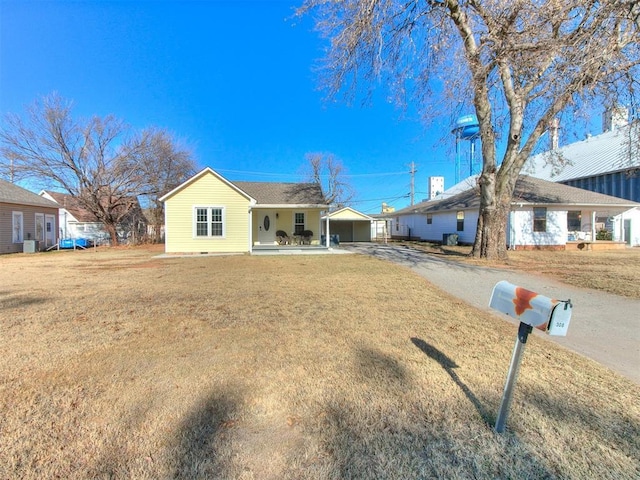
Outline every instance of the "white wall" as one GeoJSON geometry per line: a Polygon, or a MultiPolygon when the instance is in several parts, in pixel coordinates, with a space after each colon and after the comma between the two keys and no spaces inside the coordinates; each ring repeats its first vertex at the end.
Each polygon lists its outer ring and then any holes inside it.
{"type": "Polygon", "coordinates": [[[615,216],[612,223],[613,225],[612,231],[613,235],[613,240],[618,241],[625,241],[626,232],[624,230],[626,222],[623,220],[630,220],[631,231],[630,232],[630,238],[631,242],[630,245],[635,247],[640,246],[640,208],[634,208],[620,215],[615,216]]]}
{"type": "Polygon", "coordinates": [[[442,242],[444,234],[458,234],[458,241],[461,243],[473,243],[475,239],[475,231],[477,226],[478,214],[477,209],[465,210],[464,227],[464,231],[457,231],[457,223],[456,212],[444,212],[440,213],[436,212],[432,214],[432,223],[427,225],[427,216],[424,214],[409,214],[392,217],[392,228],[391,235],[396,236],[408,236],[410,231],[411,237],[427,241],[442,242]]]}
{"type": "Polygon", "coordinates": [[[542,246],[565,245],[567,240],[567,214],[566,210],[555,210],[548,207],[547,211],[546,232],[533,232],[533,222],[534,216],[532,207],[523,207],[513,210],[510,215],[507,234],[508,244],[510,247],[528,245],[542,246]]]}

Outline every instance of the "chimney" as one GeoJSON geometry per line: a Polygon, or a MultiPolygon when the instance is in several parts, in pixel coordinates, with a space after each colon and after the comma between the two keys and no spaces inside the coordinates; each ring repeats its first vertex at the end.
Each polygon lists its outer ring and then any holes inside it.
{"type": "Polygon", "coordinates": [[[603,132],[613,131],[628,124],[628,120],[629,112],[627,108],[623,106],[608,107],[603,113],[602,120],[602,126],[603,132]]]}
{"type": "Polygon", "coordinates": [[[558,118],[555,118],[550,121],[549,126],[549,134],[550,150],[557,150],[559,147],[559,122],[558,118]]]}

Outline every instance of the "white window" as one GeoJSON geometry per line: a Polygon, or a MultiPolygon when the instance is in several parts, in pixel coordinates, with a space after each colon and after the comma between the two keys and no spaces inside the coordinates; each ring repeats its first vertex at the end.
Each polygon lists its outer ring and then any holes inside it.
{"type": "Polygon", "coordinates": [[[194,237],[224,237],[225,228],[224,225],[224,207],[194,207],[194,237]]]}
{"type": "Polygon", "coordinates": [[[297,235],[301,235],[302,233],[305,229],[305,216],[304,212],[296,212],[294,215],[294,234],[297,235]]]}
{"type": "Polygon", "coordinates": [[[457,227],[457,231],[464,231],[464,211],[459,211],[456,213],[457,227]]]}
{"type": "Polygon", "coordinates": [[[547,207],[533,207],[533,232],[547,232],[547,207]]]}
{"type": "Polygon", "coordinates": [[[12,237],[13,243],[23,243],[23,212],[12,212],[12,233],[13,231],[12,237]]]}

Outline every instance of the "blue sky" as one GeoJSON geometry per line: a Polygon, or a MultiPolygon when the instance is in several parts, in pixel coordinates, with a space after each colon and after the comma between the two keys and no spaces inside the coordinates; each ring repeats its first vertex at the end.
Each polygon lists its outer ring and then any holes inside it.
{"type": "Polygon", "coordinates": [[[374,97],[370,106],[325,101],[314,70],[321,58],[325,44],[313,30],[311,19],[291,19],[297,0],[234,1],[68,1],[0,0],[0,113],[20,113],[37,98],[55,91],[75,103],[74,112],[77,117],[113,114],[137,128],[155,126],[167,128],[191,146],[199,167],[209,166],[231,180],[300,181],[306,152],[331,152],[343,162],[356,193],[354,207],[366,213],[379,213],[382,201],[399,208],[409,204],[411,161],[416,163],[415,188],[417,201],[426,197],[428,176],[444,176],[447,189],[454,184],[455,142],[449,123],[427,129],[415,114],[404,113],[386,101],[383,88],[374,97]]]}

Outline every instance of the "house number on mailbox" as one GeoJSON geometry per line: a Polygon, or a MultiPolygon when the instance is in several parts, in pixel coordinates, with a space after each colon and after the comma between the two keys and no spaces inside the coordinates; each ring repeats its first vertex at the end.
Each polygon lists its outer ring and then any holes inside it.
{"type": "Polygon", "coordinates": [[[270,227],[270,219],[268,215],[267,214],[264,218],[263,224],[266,231],[268,231],[270,227]]]}

